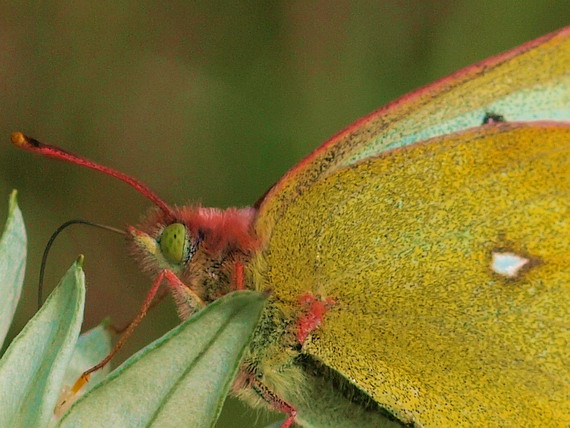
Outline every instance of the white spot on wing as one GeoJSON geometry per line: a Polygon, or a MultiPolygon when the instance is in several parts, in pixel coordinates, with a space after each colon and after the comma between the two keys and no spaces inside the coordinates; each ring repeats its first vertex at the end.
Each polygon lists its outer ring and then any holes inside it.
{"type": "Polygon", "coordinates": [[[516,277],[520,270],[523,267],[531,261],[529,259],[511,252],[494,252],[492,256],[493,257],[491,265],[492,270],[498,274],[511,278],[516,277]]]}

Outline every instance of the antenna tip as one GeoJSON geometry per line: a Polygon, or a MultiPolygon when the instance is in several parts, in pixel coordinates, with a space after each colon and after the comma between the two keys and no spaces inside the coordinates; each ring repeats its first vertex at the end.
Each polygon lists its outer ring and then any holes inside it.
{"type": "Polygon", "coordinates": [[[10,137],[12,144],[13,144],[19,147],[23,147],[29,144],[29,139],[23,133],[19,132],[13,132],[10,137]]]}

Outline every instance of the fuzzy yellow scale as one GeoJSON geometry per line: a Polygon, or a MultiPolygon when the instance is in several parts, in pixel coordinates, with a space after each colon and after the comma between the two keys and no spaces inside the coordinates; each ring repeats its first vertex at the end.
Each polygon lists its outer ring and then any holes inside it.
{"type": "MultiPolygon", "coordinates": [[[[570,314],[570,126],[538,123],[530,124],[497,124],[388,152],[339,170],[310,187],[282,213],[265,250],[254,261],[258,288],[270,289],[284,314],[296,310],[298,296],[308,292],[334,301],[321,328],[311,333],[302,350],[343,375],[402,421],[422,426],[565,426],[570,425],[570,329],[567,323],[570,314]],[[514,277],[508,277],[493,268],[493,255],[509,251],[528,261],[514,277]]],[[[285,385],[280,397],[295,396],[285,385]]]]}

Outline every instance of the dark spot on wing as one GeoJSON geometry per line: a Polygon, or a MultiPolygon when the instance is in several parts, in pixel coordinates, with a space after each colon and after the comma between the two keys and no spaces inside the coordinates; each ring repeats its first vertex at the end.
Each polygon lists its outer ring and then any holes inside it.
{"type": "Polygon", "coordinates": [[[484,117],[483,120],[482,124],[496,123],[499,122],[506,122],[506,120],[504,116],[500,114],[493,112],[486,112],[484,117]]]}

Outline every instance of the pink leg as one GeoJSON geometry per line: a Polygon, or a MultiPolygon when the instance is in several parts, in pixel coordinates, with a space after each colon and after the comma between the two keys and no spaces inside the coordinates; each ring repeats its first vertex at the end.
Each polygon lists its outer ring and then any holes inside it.
{"type": "Polygon", "coordinates": [[[93,367],[84,372],[76,381],[71,389],[58,404],[56,408],[64,408],[69,401],[76,397],[80,390],[86,385],[90,378],[92,373],[106,366],[119,351],[123,346],[134,330],[146,315],[153,302],[162,283],[166,279],[167,283],[173,294],[178,295],[184,294],[187,301],[193,301],[195,306],[200,307],[205,306],[204,301],[191,290],[171,271],[165,269],[160,272],[154,280],[148,293],[137,315],[129,325],[111,351],[103,360],[93,367]]]}
{"type": "Polygon", "coordinates": [[[74,386],[76,392],[88,381],[91,374],[108,364],[111,360],[123,346],[134,330],[146,315],[164,279],[166,279],[170,288],[177,291],[179,287],[183,287],[186,294],[190,293],[196,297],[198,303],[204,305],[203,301],[184,284],[180,280],[171,270],[162,270],[155,279],[138,313],[114,347],[110,353],[98,364],[83,373],[74,386]]]}
{"type": "Polygon", "coordinates": [[[86,385],[90,378],[92,373],[106,366],[119,351],[125,343],[134,330],[142,320],[146,314],[152,302],[156,295],[165,276],[164,271],[162,271],[155,279],[137,315],[129,325],[124,333],[108,355],[100,362],[83,373],[76,381],[68,393],[57,406],[62,407],[66,405],[66,402],[76,396],[82,388],[86,385]]]}
{"type": "Polygon", "coordinates": [[[329,298],[324,301],[316,298],[313,294],[307,293],[300,297],[299,302],[307,308],[306,313],[298,320],[297,331],[297,339],[301,345],[303,344],[310,333],[320,325],[326,312],[330,306],[334,304],[334,300],[329,298]]]}
{"type": "Polygon", "coordinates": [[[191,289],[187,286],[170,270],[163,270],[164,277],[174,299],[178,310],[179,315],[184,321],[196,312],[206,306],[205,302],[191,289]]]}
{"type": "Polygon", "coordinates": [[[295,415],[291,415],[281,424],[280,428],[290,428],[293,423],[295,419],[295,415]]]}
{"type": "MultiPolygon", "coordinates": [[[[154,298],[151,303],[147,310],[147,313],[163,301],[165,297],[169,294],[170,290],[164,287],[154,298]]],[[[133,320],[132,320],[122,327],[118,327],[112,324],[108,328],[114,332],[112,333],[119,335],[124,333],[131,324],[132,324],[133,320]]]]}
{"type": "Polygon", "coordinates": [[[234,265],[234,281],[236,290],[243,290],[245,289],[244,280],[244,267],[242,263],[238,261],[236,261],[234,265]]]}
{"type": "Polygon", "coordinates": [[[293,406],[281,399],[272,391],[263,384],[254,379],[249,378],[250,384],[253,390],[258,394],[268,403],[275,409],[288,415],[287,419],[283,423],[279,428],[289,428],[295,420],[297,413],[296,409],[293,406]]]}
{"type": "Polygon", "coordinates": [[[201,298],[195,293],[175,275],[172,271],[168,270],[164,270],[158,275],[163,275],[163,278],[167,280],[168,285],[174,293],[183,293],[190,298],[195,301],[196,305],[204,308],[205,304],[201,298]]]}
{"type": "Polygon", "coordinates": [[[122,347],[128,338],[145,316],[164,278],[164,270],[155,279],[136,317],[135,317],[119,340],[115,345],[111,352],[99,363],[82,374],[81,378],[88,380],[90,374],[100,369],[110,362],[110,361],[122,347]]]}

